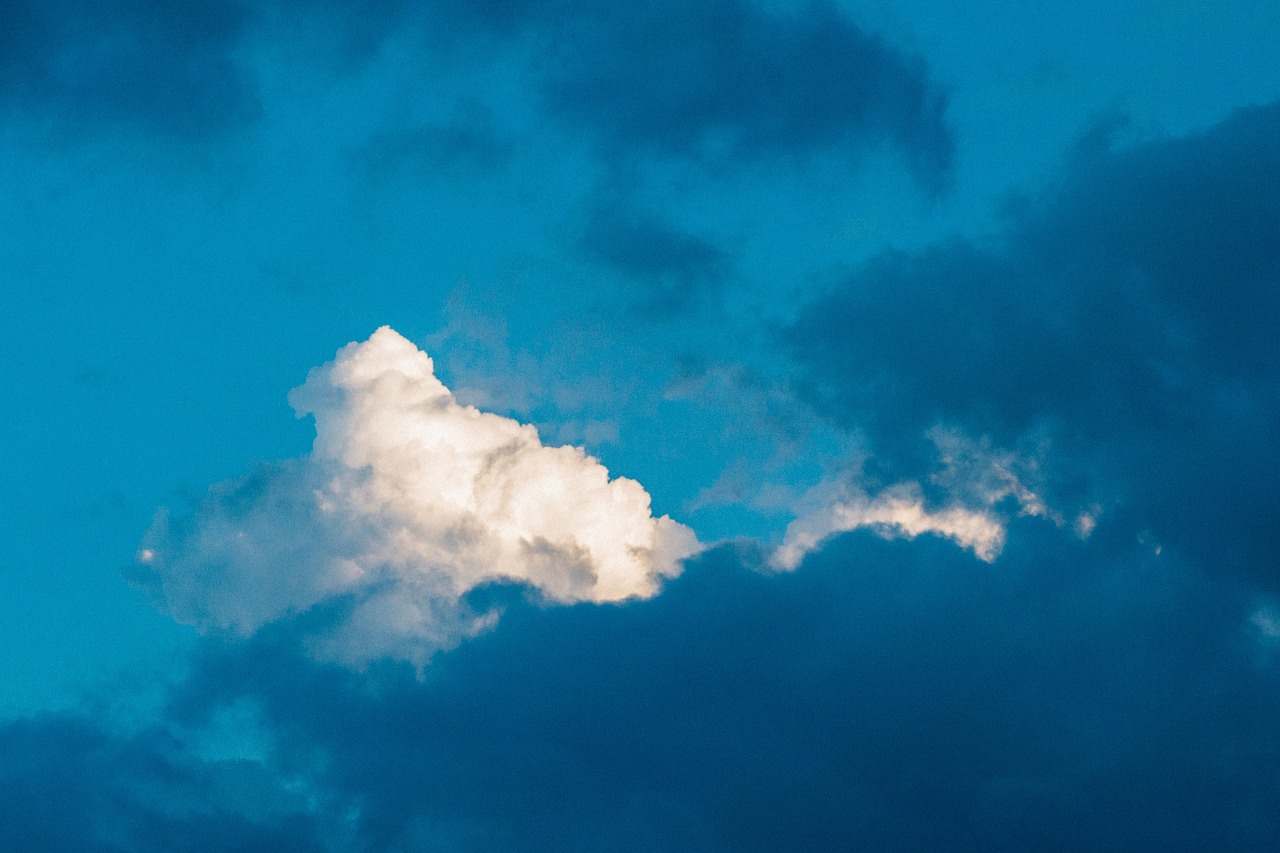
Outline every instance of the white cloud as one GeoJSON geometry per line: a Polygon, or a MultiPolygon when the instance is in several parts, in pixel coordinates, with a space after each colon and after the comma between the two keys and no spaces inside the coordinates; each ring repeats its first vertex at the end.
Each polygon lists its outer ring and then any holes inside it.
{"type": "MultiPolygon", "coordinates": [[[[794,570],[807,555],[838,534],[869,527],[885,538],[913,538],[926,533],[942,536],[967,549],[986,562],[994,562],[1004,546],[1008,513],[1015,508],[1018,515],[1042,517],[1062,526],[1062,514],[1049,506],[1027,483],[1040,481],[1039,456],[1047,448],[1039,447],[1023,453],[993,447],[988,438],[975,439],[939,425],[926,433],[937,450],[937,469],[928,481],[946,496],[945,507],[928,509],[919,483],[902,482],[871,495],[858,486],[858,470],[866,460],[850,460],[840,474],[830,475],[798,500],[795,520],[787,528],[783,541],[770,558],[774,569],[794,570]]],[[[1077,530],[1084,539],[1091,531],[1100,508],[1093,506],[1087,522],[1077,521],[1077,530]]]]}
{"type": "Polygon", "coordinates": [[[528,583],[554,602],[607,602],[653,595],[699,547],[692,531],[666,517],[653,518],[648,493],[634,480],[610,477],[604,466],[577,447],[546,447],[534,427],[462,404],[435,376],[431,358],[385,326],[364,343],[348,345],[289,396],[299,415],[314,414],[317,434],[311,456],[265,466],[240,480],[215,486],[193,517],[174,519],[162,510],[144,541],[138,571],[144,586],[174,618],[208,630],[225,630],[245,635],[276,619],[333,602],[333,614],[311,641],[317,655],[358,665],[386,654],[423,663],[431,653],[488,624],[492,617],[468,614],[460,599],[479,584],[504,579],[528,583]]]}
{"type": "Polygon", "coordinates": [[[867,527],[885,538],[913,538],[926,533],[942,536],[971,551],[982,560],[991,562],[998,556],[1004,545],[1005,527],[1001,520],[989,510],[968,508],[957,504],[938,510],[926,509],[918,485],[903,483],[886,489],[873,497],[847,487],[839,489],[840,495],[829,494],[837,487],[825,485],[814,491],[825,494],[817,501],[812,493],[809,498],[816,506],[798,516],[787,528],[783,543],[772,555],[771,563],[776,569],[791,570],[797,568],[805,556],[838,534],[867,527]]]}

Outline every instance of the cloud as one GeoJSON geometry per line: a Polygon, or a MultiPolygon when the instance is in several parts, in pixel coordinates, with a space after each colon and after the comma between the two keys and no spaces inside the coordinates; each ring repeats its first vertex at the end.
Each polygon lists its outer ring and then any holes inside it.
{"type": "MultiPolygon", "coordinates": [[[[937,451],[936,469],[925,482],[902,481],[868,494],[875,481],[866,470],[874,460],[862,459],[860,468],[829,475],[795,502],[797,517],[788,525],[783,542],[770,557],[772,567],[792,571],[809,554],[837,535],[867,527],[885,538],[912,538],[929,533],[952,541],[986,562],[994,562],[1005,545],[1007,523],[1014,507],[1017,515],[1043,517],[1063,526],[1063,516],[1051,508],[1023,480],[1037,474],[1038,460],[1009,451],[993,449],[988,441],[974,441],[955,431],[935,427],[928,433],[937,451]]],[[[1091,515],[1080,515],[1075,528],[1080,538],[1087,538],[1097,520],[1091,515]]]]}
{"type": "Polygon", "coordinates": [[[1201,134],[1111,148],[1083,147],[1049,189],[1011,204],[1002,233],[986,241],[956,241],[875,258],[833,291],[805,308],[784,338],[806,373],[810,398],[826,414],[866,435],[882,478],[921,480],[934,462],[932,431],[939,426],[1040,461],[1035,492],[1048,508],[1083,519],[1082,532],[1100,512],[1126,518],[1130,534],[1184,550],[1201,564],[1279,589],[1272,521],[1280,511],[1280,463],[1272,437],[1280,427],[1280,351],[1274,332],[1280,322],[1280,241],[1280,104],[1242,110],[1201,134]]]}
{"type": "Polygon", "coordinates": [[[163,510],[143,542],[137,574],[139,582],[173,617],[204,629],[247,635],[274,621],[311,611],[321,624],[311,646],[319,656],[359,665],[387,655],[422,663],[431,653],[491,623],[492,615],[473,612],[462,603],[468,591],[500,580],[527,584],[552,602],[610,602],[653,595],[699,547],[692,531],[666,517],[653,518],[648,494],[636,481],[615,477],[580,448],[543,446],[534,427],[460,404],[434,374],[431,358],[385,326],[366,342],[343,347],[333,362],[315,370],[289,397],[299,415],[315,414],[317,435],[311,456],[264,466],[242,479],[217,485],[190,518],[175,518],[163,510]]]}
{"type": "Polygon", "coordinates": [[[258,761],[198,756],[168,726],[146,727],[137,731],[118,731],[82,713],[63,713],[0,724],[0,820],[4,824],[5,843],[10,849],[28,851],[88,850],[115,853],[161,853],[178,850],[325,851],[303,790],[291,790],[258,761]]]}
{"type": "Polygon", "coordinates": [[[866,531],[842,537],[812,555],[797,573],[760,573],[755,553],[722,548],[700,556],[659,596],[616,607],[542,608],[514,599],[497,628],[438,656],[423,681],[406,665],[359,674],[300,654],[293,625],[277,624],[244,644],[207,643],[168,705],[169,726],[199,732],[227,708],[252,706],[276,745],[261,766],[318,803],[312,815],[344,815],[342,849],[548,850],[605,849],[622,837],[629,850],[771,850],[1262,849],[1280,828],[1272,803],[1280,791],[1280,746],[1274,736],[1280,683],[1274,640],[1258,634],[1256,598],[1236,585],[1102,533],[1086,541],[1044,519],[1015,518],[998,569],[931,537],[888,542],[866,531]]]}
{"type": "MultiPolygon", "coordinates": [[[[10,0],[3,6],[8,25],[0,36],[0,107],[74,139],[137,131],[183,141],[213,138],[262,118],[263,46],[292,42],[321,75],[357,71],[384,58],[396,76],[426,74],[436,80],[498,73],[544,126],[548,120],[597,145],[618,179],[629,180],[651,159],[717,169],[755,162],[804,162],[818,155],[855,167],[867,154],[885,151],[902,157],[931,192],[950,182],[954,141],[946,119],[947,93],[931,79],[924,62],[862,29],[833,3],[819,2],[780,12],[752,0],[720,0],[696,5],[660,0],[614,7],[575,0],[414,4],[396,0],[286,0],[153,3],[148,1],[10,0]],[[393,39],[406,49],[393,55],[382,50],[393,39]]],[[[469,174],[502,165],[532,141],[522,111],[499,110],[495,122],[418,117],[380,130],[358,154],[376,175],[417,163],[438,163],[469,174]]],[[[476,77],[462,98],[484,96],[476,77]]]]}
{"type": "Polygon", "coordinates": [[[234,1],[153,3],[142,0],[115,0],[103,3],[86,0],[12,0],[2,5],[6,24],[0,35],[0,102],[25,114],[51,120],[56,128],[74,138],[117,128],[139,129],[179,138],[204,138],[256,118],[259,111],[255,88],[234,57],[234,48],[250,21],[248,8],[234,1]]]}
{"type": "Polygon", "coordinates": [[[746,0],[720,0],[692,5],[661,0],[623,6],[591,6],[557,32],[546,66],[544,90],[552,113],[596,135],[615,154],[654,153],[716,165],[736,159],[795,158],[829,150],[856,155],[881,146],[905,155],[926,183],[936,186],[948,180],[953,142],[945,120],[946,94],[928,78],[923,62],[908,56],[855,25],[832,3],[812,3],[778,13],[746,0]]]}
{"type": "MultiPolygon", "coordinates": [[[[634,175],[630,167],[651,157],[714,168],[750,162],[793,162],[831,153],[852,167],[868,153],[886,151],[902,156],[928,189],[938,191],[950,181],[954,143],[946,117],[947,92],[932,79],[923,60],[864,30],[833,2],[814,2],[782,10],[754,0],[718,0],[697,4],[654,0],[624,5],[589,3],[578,0],[502,0],[464,5],[432,3],[412,12],[393,2],[378,5],[391,11],[374,18],[422,30],[432,59],[482,67],[502,63],[517,69],[538,110],[599,144],[601,153],[625,175],[634,175]]],[[[353,15],[342,26],[364,33],[360,15],[353,15]]],[[[382,38],[392,28],[370,30],[382,38]]]]}
{"type": "Polygon", "coordinates": [[[994,561],[1004,546],[1005,528],[1001,520],[989,512],[955,505],[936,510],[926,508],[918,488],[906,482],[880,492],[873,497],[863,494],[824,495],[820,504],[788,525],[783,543],[771,557],[771,564],[782,570],[794,570],[805,556],[838,534],[869,527],[887,538],[903,537],[911,539],[923,534],[934,534],[951,540],[988,562],[994,561]]]}

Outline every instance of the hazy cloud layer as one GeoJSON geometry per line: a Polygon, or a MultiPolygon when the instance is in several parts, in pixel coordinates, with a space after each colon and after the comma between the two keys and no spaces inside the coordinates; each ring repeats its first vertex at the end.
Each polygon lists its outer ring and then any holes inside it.
{"type": "Polygon", "coordinates": [[[315,414],[317,436],[311,457],[264,466],[244,479],[215,486],[191,518],[175,518],[162,511],[140,551],[138,580],[178,620],[247,636],[269,622],[328,604],[333,607],[312,647],[320,656],[361,664],[385,654],[418,662],[491,621],[459,604],[467,591],[499,579],[527,583],[553,602],[612,601],[655,595],[662,579],[679,573],[680,561],[699,548],[691,531],[666,517],[653,518],[648,494],[633,479],[610,479],[605,467],[576,447],[545,447],[533,427],[460,404],[434,374],[431,358],[387,327],[364,343],[348,345],[290,396],[299,414],[315,414]]]}
{"type": "Polygon", "coordinates": [[[234,47],[250,20],[248,8],[234,1],[152,3],[145,0],[48,0],[8,0],[0,5],[0,103],[39,118],[48,117],[60,131],[76,138],[119,126],[184,138],[203,137],[257,117],[258,110],[255,88],[246,70],[235,60],[234,47]]]}
{"type": "Polygon", "coordinates": [[[599,205],[591,211],[579,246],[589,259],[623,273],[641,284],[633,302],[640,311],[650,316],[690,310],[716,301],[731,272],[731,262],[727,253],[709,240],[684,231],[659,217],[630,209],[625,204],[599,205]]]}
{"type": "Polygon", "coordinates": [[[458,105],[448,120],[392,130],[377,134],[351,153],[354,159],[368,175],[377,178],[400,178],[406,174],[424,178],[471,178],[494,171],[505,165],[512,155],[511,141],[500,136],[494,126],[492,112],[479,104],[464,102],[458,105]]]}

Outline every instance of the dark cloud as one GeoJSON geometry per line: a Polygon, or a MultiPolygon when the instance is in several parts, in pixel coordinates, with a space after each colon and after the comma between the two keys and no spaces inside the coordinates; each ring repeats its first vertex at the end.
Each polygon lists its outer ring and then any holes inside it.
{"type": "MultiPolygon", "coordinates": [[[[76,136],[124,127],[185,138],[209,136],[255,119],[260,113],[255,72],[241,60],[250,34],[269,40],[307,38],[330,51],[342,70],[365,66],[397,34],[421,36],[425,61],[435,67],[507,65],[518,72],[544,110],[601,142],[614,163],[652,154],[715,167],[742,159],[804,159],[819,151],[856,157],[870,150],[887,149],[904,155],[928,186],[936,190],[948,181],[952,148],[944,93],[929,77],[923,63],[859,28],[831,3],[815,3],[784,14],[768,12],[749,0],[720,0],[696,5],[657,0],[619,7],[570,1],[499,0],[462,4],[411,4],[397,0],[339,3],[334,0],[272,0],[266,3],[123,0],[95,3],[84,0],[3,0],[0,13],[7,25],[0,34],[0,102],[76,136]]],[[[410,131],[400,147],[471,153],[484,147],[471,128],[453,125],[410,131]]]]}
{"type": "Polygon", "coordinates": [[[5,25],[0,32],[0,102],[41,119],[50,119],[59,130],[75,138],[118,127],[136,128],[184,138],[206,136],[254,118],[259,110],[254,88],[234,58],[233,49],[250,18],[247,8],[233,0],[167,3],[150,0],[115,0],[103,3],[86,0],[8,0],[0,6],[5,25]]]}
{"type": "Polygon", "coordinates": [[[1240,590],[1139,551],[1085,543],[1042,522],[1022,522],[996,570],[935,539],[888,543],[867,534],[848,535],[793,574],[768,576],[749,570],[729,550],[708,555],[657,599],[620,606],[544,610],[503,592],[507,611],[498,629],[436,659],[421,681],[395,667],[362,675],[315,665],[291,649],[284,629],[247,647],[212,647],[171,707],[184,725],[197,726],[210,710],[251,699],[280,739],[285,775],[322,769],[314,783],[336,802],[352,804],[358,849],[537,850],[778,850],[1261,849],[1280,827],[1270,804],[1280,792],[1280,743],[1272,723],[1280,709],[1274,641],[1248,632],[1249,597],[1240,590]]]}
{"type": "Polygon", "coordinates": [[[818,151],[836,151],[855,156],[880,146],[904,153],[926,183],[937,189],[948,179],[953,144],[945,118],[946,94],[929,79],[922,61],[906,55],[858,27],[830,3],[814,3],[786,13],[768,12],[748,0],[724,0],[695,4],[650,0],[623,6],[597,5],[580,11],[555,30],[545,68],[545,95],[554,114],[597,135],[616,157],[649,152],[712,164],[763,157],[800,160],[818,151]]]}
{"type": "Polygon", "coordinates": [[[290,792],[253,760],[209,760],[190,753],[171,734],[157,729],[121,735],[76,714],[43,716],[0,726],[0,819],[4,849],[27,851],[93,851],[127,853],[215,850],[272,851],[318,851],[320,847],[303,795],[290,792]]]}
{"type": "Polygon", "coordinates": [[[1264,621],[1249,622],[1259,604],[1248,590],[1131,543],[1120,545],[1105,521],[1087,542],[1038,519],[1016,521],[1005,553],[995,568],[936,538],[888,542],[864,532],[843,536],[792,574],[761,574],[751,553],[722,548],[697,561],[659,597],[620,605],[543,608],[514,586],[474,592],[471,605],[506,609],[496,629],[436,658],[419,679],[408,665],[375,665],[364,674],[315,662],[299,646],[294,623],[279,623],[241,645],[208,641],[155,727],[124,736],[70,717],[41,718],[0,727],[0,820],[22,849],[182,850],[191,849],[748,851],[753,850],[1259,850],[1280,830],[1274,803],[1280,794],[1280,642],[1264,621]],[[265,743],[254,757],[217,758],[218,742],[244,752],[243,743],[265,743]],[[242,735],[226,720],[250,720],[242,735]]]}
{"type": "Polygon", "coordinates": [[[356,32],[356,42],[375,44],[401,27],[420,28],[433,59],[482,65],[500,61],[523,67],[526,82],[551,116],[599,141],[611,162],[620,166],[651,155],[713,167],[763,159],[802,161],[820,152],[844,155],[852,166],[869,151],[888,150],[903,156],[926,186],[936,192],[949,182],[954,141],[946,119],[947,95],[930,77],[923,59],[907,54],[859,27],[833,4],[819,1],[785,12],[768,11],[752,0],[718,0],[697,4],[658,0],[622,5],[584,3],[579,0],[494,0],[464,4],[430,4],[410,11],[390,0],[376,5],[375,26],[355,6],[309,1],[282,4],[313,15],[313,6],[330,12],[338,30],[356,32]]]}
{"type": "Polygon", "coordinates": [[[990,437],[1007,448],[1049,437],[1050,484],[1067,503],[1098,499],[1128,515],[1134,527],[1191,553],[1202,565],[1234,570],[1280,589],[1273,523],[1280,514],[1280,459],[1272,440],[1280,426],[1280,232],[1280,105],[1243,110],[1202,135],[1122,147],[1082,146],[1057,187],[1012,205],[1003,237],[986,244],[960,242],[878,257],[804,312],[786,337],[811,377],[814,397],[827,412],[868,432],[884,466],[898,476],[922,473],[925,429],[938,422],[990,437]]]}
{"type": "Polygon", "coordinates": [[[641,309],[651,313],[664,314],[684,311],[706,304],[717,296],[730,273],[730,260],[726,253],[712,242],[687,232],[659,217],[637,211],[624,204],[599,205],[591,210],[579,246],[588,258],[627,276],[640,292],[635,301],[641,309]]]}

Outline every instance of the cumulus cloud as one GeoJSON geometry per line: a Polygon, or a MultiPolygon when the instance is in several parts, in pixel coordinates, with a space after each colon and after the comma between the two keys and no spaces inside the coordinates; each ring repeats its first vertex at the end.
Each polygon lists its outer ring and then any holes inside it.
{"type": "Polygon", "coordinates": [[[321,657],[358,665],[388,655],[422,663],[435,651],[490,623],[492,616],[468,609],[465,594],[489,582],[526,583],[552,602],[610,602],[653,595],[699,547],[692,531],[667,517],[653,517],[648,493],[634,480],[610,477],[606,468],[579,448],[545,446],[533,426],[460,404],[435,375],[431,358],[387,326],[367,341],[346,346],[331,363],[315,369],[289,399],[299,415],[315,415],[316,440],[310,457],[267,465],[240,480],[216,485],[193,515],[178,519],[161,510],[139,553],[140,581],[167,612],[202,629],[249,635],[269,622],[312,611],[318,624],[311,648],[321,657]]]}

